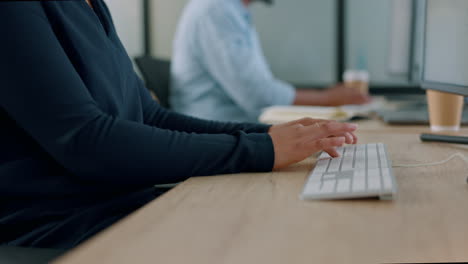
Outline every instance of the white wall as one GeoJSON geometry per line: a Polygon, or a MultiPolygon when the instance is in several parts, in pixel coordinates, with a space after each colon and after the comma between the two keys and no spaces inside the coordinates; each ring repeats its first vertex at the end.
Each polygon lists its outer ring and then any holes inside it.
{"type": "MultiPolygon", "coordinates": [[[[157,57],[169,59],[172,55],[172,45],[178,21],[184,7],[188,2],[190,0],[154,0],[151,2],[152,8],[152,38],[152,48],[153,54],[157,57]]],[[[135,0],[126,0],[130,2],[135,0]]]]}
{"type": "Polygon", "coordinates": [[[111,12],[118,34],[124,45],[127,51],[132,58],[139,55],[143,54],[144,47],[143,46],[143,30],[142,5],[140,0],[105,0],[111,12]]]}

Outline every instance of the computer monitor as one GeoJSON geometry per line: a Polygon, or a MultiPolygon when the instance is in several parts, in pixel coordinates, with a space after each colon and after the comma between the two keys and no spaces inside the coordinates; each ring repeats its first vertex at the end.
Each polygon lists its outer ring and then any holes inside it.
{"type": "Polygon", "coordinates": [[[426,3],[423,65],[422,76],[422,88],[429,89],[468,96],[468,0],[427,0],[426,3]]]}
{"type": "MultiPolygon", "coordinates": [[[[426,0],[424,45],[423,52],[422,87],[428,89],[468,96],[468,0],[426,0]]],[[[455,143],[468,144],[468,137],[421,134],[421,140],[426,141],[439,141],[451,143],[455,143]]]]}

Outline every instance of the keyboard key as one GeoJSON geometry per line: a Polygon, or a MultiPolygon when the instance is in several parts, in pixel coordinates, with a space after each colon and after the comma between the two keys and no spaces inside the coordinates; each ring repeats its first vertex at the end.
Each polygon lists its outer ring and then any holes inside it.
{"type": "Polygon", "coordinates": [[[393,186],[392,180],[390,174],[390,169],[382,169],[383,187],[384,190],[391,190],[393,186]]]}
{"type": "Polygon", "coordinates": [[[367,163],[367,168],[370,169],[378,169],[379,167],[379,162],[378,158],[374,157],[370,157],[372,158],[368,158],[367,163]]]}
{"type": "Polygon", "coordinates": [[[322,187],[320,191],[320,193],[324,194],[325,193],[333,193],[334,191],[336,181],[332,180],[328,180],[330,181],[324,181],[322,187]]]}
{"type": "Polygon", "coordinates": [[[322,179],[325,180],[336,180],[336,174],[324,174],[322,179]]]}
{"type": "Polygon", "coordinates": [[[353,168],[353,157],[345,157],[343,161],[343,162],[342,166],[341,171],[345,171],[352,170],[353,168]]]}
{"type": "Polygon", "coordinates": [[[341,163],[343,158],[342,158],[344,150],[341,146],[340,148],[337,148],[337,152],[339,153],[340,157],[336,158],[332,158],[330,164],[329,169],[328,167],[328,172],[338,172],[340,168],[341,163]]]}
{"type": "Polygon", "coordinates": [[[356,149],[356,145],[349,145],[345,147],[345,149],[346,153],[345,154],[347,153],[353,155],[354,155],[355,149],[356,149]]]}
{"type": "Polygon", "coordinates": [[[365,169],[366,167],[366,155],[364,150],[357,150],[355,158],[355,169],[365,169]]]}
{"type": "Polygon", "coordinates": [[[368,189],[371,190],[379,190],[381,189],[380,178],[380,169],[368,169],[367,179],[368,181],[368,189]]]}
{"type": "Polygon", "coordinates": [[[328,171],[331,172],[338,172],[340,168],[340,165],[342,161],[342,160],[341,156],[340,158],[335,158],[331,159],[330,165],[328,171]]]}
{"type": "Polygon", "coordinates": [[[312,194],[319,193],[321,188],[321,182],[319,181],[308,181],[304,189],[303,193],[306,194],[312,194]]]}
{"type": "Polygon", "coordinates": [[[314,174],[315,172],[322,173],[327,171],[327,169],[328,165],[331,159],[320,159],[322,160],[318,160],[314,169],[314,174]]]}
{"type": "Polygon", "coordinates": [[[315,172],[313,173],[309,176],[308,182],[309,181],[316,181],[320,182],[323,175],[324,174],[319,172],[315,172]]]}
{"type": "Polygon", "coordinates": [[[368,153],[369,153],[374,156],[378,155],[376,154],[377,150],[377,145],[375,144],[369,144],[367,147],[367,149],[368,153]]]}
{"type": "Polygon", "coordinates": [[[376,144],[369,144],[367,150],[367,167],[372,169],[376,169],[379,168],[379,162],[377,148],[376,144]]]}
{"type": "Polygon", "coordinates": [[[323,151],[322,152],[318,159],[320,159],[331,158],[331,157],[327,152],[323,151]]]}
{"type": "Polygon", "coordinates": [[[378,150],[380,158],[380,166],[383,168],[388,168],[387,158],[384,145],[380,143],[379,146],[379,150],[378,150]]]}
{"type": "Polygon", "coordinates": [[[354,146],[346,147],[343,159],[343,162],[342,166],[341,171],[345,171],[353,169],[354,154],[355,148],[354,146]]]}
{"type": "Polygon", "coordinates": [[[357,170],[355,171],[354,171],[352,183],[352,191],[355,192],[361,192],[365,191],[366,187],[365,175],[365,171],[363,170],[357,170]]]}
{"type": "Polygon", "coordinates": [[[351,180],[352,179],[346,178],[338,180],[337,189],[336,191],[340,193],[350,192],[350,188],[351,180]]]}

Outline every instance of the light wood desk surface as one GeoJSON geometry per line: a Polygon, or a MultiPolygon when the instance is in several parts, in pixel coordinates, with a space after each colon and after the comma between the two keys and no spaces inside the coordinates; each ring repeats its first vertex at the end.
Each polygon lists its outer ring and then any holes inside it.
{"type": "MultiPolygon", "coordinates": [[[[84,244],[61,259],[56,263],[201,263],[266,263],[271,264],[308,263],[371,263],[468,261],[468,187],[466,183],[468,165],[458,158],[440,166],[413,168],[394,168],[398,186],[398,196],[392,201],[366,200],[340,201],[303,201],[298,198],[308,174],[315,164],[313,158],[289,168],[274,173],[230,175],[215,177],[192,178],[84,244]]],[[[443,160],[456,151],[468,156],[468,146],[419,142],[419,132],[426,131],[426,127],[387,127],[375,121],[362,123],[359,135],[361,143],[385,142],[394,165],[436,161],[443,160]]]]}

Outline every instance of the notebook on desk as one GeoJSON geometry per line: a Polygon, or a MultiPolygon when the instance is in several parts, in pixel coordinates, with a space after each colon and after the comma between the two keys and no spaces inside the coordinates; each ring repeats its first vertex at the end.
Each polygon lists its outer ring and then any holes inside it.
{"type": "Polygon", "coordinates": [[[346,112],[334,107],[320,107],[286,106],[275,106],[265,109],[259,119],[260,122],[270,124],[274,124],[286,122],[306,117],[321,119],[339,120],[340,121],[348,119],[353,113],[346,112]]]}
{"type": "Polygon", "coordinates": [[[368,117],[373,113],[385,106],[387,109],[392,107],[387,105],[389,103],[382,97],[377,97],[373,99],[372,103],[364,105],[354,105],[339,107],[328,107],[306,106],[274,106],[266,108],[264,110],[259,118],[260,123],[275,124],[287,122],[307,117],[311,118],[341,121],[347,121],[357,117],[368,117]]]}

